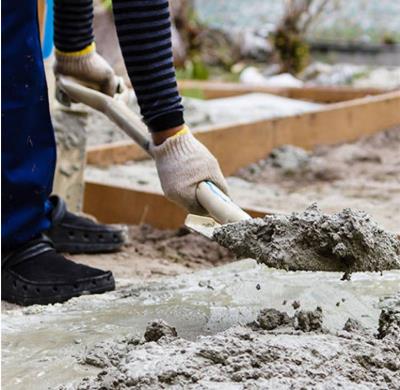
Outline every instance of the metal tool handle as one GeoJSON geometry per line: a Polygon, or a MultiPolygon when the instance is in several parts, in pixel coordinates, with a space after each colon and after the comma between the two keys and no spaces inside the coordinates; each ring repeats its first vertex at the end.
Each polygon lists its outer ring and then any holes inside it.
{"type": "MultiPolygon", "coordinates": [[[[77,102],[83,103],[103,113],[113,121],[146,152],[151,156],[149,133],[147,127],[133,111],[129,109],[125,103],[95,90],[86,87],[82,85],[70,78],[64,77],[59,77],[57,81],[61,89],[72,99],[77,102]]],[[[220,223],[236,222],[250,217],[226,195],[210,181],[204,181],[198,185],[196,192],[196,197],[201,206],[208,211],[211,216],[220,223]]]]}

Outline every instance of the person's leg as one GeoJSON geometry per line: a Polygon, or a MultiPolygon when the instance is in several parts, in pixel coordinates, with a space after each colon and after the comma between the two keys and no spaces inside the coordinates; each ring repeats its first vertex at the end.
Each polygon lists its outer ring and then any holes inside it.
{"type": "Polygon", "coordinates": [[[47,90],[43,64],[39,39],[36,13],[37,9],[36,2],[27,0],[22,2],[2,1],[2,165],[2,240],[3,250],[12,249],[32,239],[51,226],[46,214],[50,205],[47,201],[51,191],[55,164],[56,150],[54,135],[49,112],[47,90]]]}
{"type": "MultiPolygon", "coordinates": [[[[99,56],[95,53],[93,27],[93,0],[54,0],[54,22],[55,68],[56,73],[87,80],[91,83],[96,82],[109,92],[115,93],[117,81],[114,77],[112,68],[99,56]]],[[[45,234],[50,237],[58,251],[70,253],[102,253],[120,250],[125,242],[125,236],[122,228],[110,225],[101,224],[68,211],[64,201],[59,197],[55,195],[49,198],[52,205],[51,222],[52,226],[45,234]]]]}
{"type": "Polygon", "coordinates": [[[51,226],[50,211],[52,207],[49,197],[52,185],[55,161],[55,140],[49,112],[47,90],[39,40],[39,34],[37,22],[37,5],[35,1],[25,0],[18,2],[2,1],[2,183],[3,187],[2,198],[2,299],[21,304],[42,304],[60,302],[83,293],[93,293],[111,290],[116,286],[111,273],[71,262],[55,251],[50,240],[40,233],[51,226]]]}

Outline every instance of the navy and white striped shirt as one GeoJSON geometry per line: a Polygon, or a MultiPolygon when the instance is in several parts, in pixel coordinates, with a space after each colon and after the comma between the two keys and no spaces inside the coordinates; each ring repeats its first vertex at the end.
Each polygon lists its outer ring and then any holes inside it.
{"type": "MultiPolygon", "coordinates": [[[[173,62],[171,35],[171,26],[168,0],[113,0],[113,8],[116,27],[121,48],[128,73],[135,91],[144,121],[153,132],[169,129],[183,124],[183,108],[178,90],[173,62]]],[[[55,0],[54,14],[55,38],[55,45],[60,51],[69,52],[82,50],[94,41],[93,26],[93,0],[55,0]]]]}

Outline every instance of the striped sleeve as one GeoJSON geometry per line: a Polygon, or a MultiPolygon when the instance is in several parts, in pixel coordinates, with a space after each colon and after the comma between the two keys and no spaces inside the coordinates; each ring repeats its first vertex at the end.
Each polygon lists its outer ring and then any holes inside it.
{"type": "Polygon", "coordinates": [[[83,49],[92,43],[94,39],[93,30],[93,0],[54,0],[54,43],[56,48],[63,52],[75,52],[83,49]]]}
{"type": "Polygon", "coordinates": [[[171,27],[168,0],[113,0],[113,10],[118,36],[126,67],[136,94],[143,118],[151,131],[156,132],[183,125],[183,108],[177,86],[173,58],[171,38],[171,27]]]}

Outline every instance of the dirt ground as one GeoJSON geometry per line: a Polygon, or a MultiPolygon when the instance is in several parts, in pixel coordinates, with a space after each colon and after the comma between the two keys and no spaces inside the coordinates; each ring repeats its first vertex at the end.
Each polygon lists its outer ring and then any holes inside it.
{"type": "Polygon", "coordinates": [[[146,225],[128,227],[128,242],[122,251],[113,254],[89,255],[75,255],[70,257],[78,261],[92,266],[111,269],[118,279],[152,279],[164,276],[171,276],[224,264],[233,260],[234,256],[228,250],[205,238],[189,232],[184,228],[177,230],[162,230],[146,225]]]}
{"type": "Polygon", "coordinates": [[[301,211],[315,201],[324,212],[330,213],[337,212],[345,208],[364,211],[371,215],[378,223],[388,230],[396,233],[400,232],[400,152],[400,127],[395,127],[361,139],[355,142],[328,146],[323,144],[310,152],[288,145],[276,149],[263,160],[239,171],[234,179],[233,183],[238,189],[235,193],[238,201],[245,200],[254,206],[265,207],[285,211],[301,211]]]}

